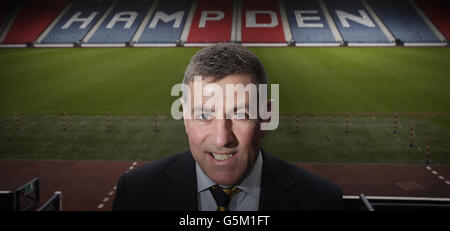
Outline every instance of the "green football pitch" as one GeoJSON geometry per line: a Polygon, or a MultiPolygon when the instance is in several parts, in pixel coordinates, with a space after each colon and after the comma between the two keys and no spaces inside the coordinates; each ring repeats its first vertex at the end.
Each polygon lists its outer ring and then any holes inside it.
{"type": "MultiPolygon", "coordinates": [[[[282,115],[278,129],[267,134],[263,141],[263,147],[268,151],[286,160],[302,162],[364,162],[387,163],[423,163],[428,149],[433,163],[450,164],[450,48],[340,48],[250,48],[262,61],[268,73],[270,82],[280,85],[280,111],[282,115]],[[393,133],[395,112],[399,112],[397,133],[393,133]],[[345,134],[347,114],[349,113],[349,132],[345,134]],[[300,114],[296,132],[295,113],[300,114]],[[412,148],[410,131],[414,127],[412,148]]],[[[190,57],[200,48],[114,48],[62,49],[0,49],[0,159],[52,159],[155,160],[174,153],[186,150],[188,145],[182,122],[170,118],[170,106],[177,97],[169,96],[172,86],[180,82],[190,57]],[[106,113],[111,113],[112,131],[107,132],[106,113]],[[62,112],[66,113],[67,132],[62,131],[62,112]],[[157,120],[158,132],[154,132],[154,114],[158,115],[157,120]],[[17,132],[15,112],[19,112],[19,128],[17,132]]]]}

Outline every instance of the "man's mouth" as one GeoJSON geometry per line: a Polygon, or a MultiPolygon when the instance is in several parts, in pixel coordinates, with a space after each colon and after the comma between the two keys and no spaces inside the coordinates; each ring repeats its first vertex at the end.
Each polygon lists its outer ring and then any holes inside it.
{"type": "Polygon", "coordinates": [[[210,153],[213,157],[215,160],[222,161],[230,159],[232,157],[234,153],[210,153]]]}

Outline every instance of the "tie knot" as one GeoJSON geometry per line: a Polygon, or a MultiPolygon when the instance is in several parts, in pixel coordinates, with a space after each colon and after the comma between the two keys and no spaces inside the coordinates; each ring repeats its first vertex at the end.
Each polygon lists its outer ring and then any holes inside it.
{"type": "Polygon", "coordinates": [[[218,185],[217,185],[210,187],[210,190],[218,206],[217,211],[228,211],[228,206],[232,197],[236,194],[236,193],[242,191],[236,186],[232,186],[225,188],[222,187],[218,185]]]}
{"type": "Polygon", "coordinates": [[[236,193],[242,191],[236,186],[232,186],[225,188],[222,187],[218,185],[214,185],[216,186],[212,186],[213,191],[214,190],[219,190],[217,189],[221,190],[227,194],[231,197],[236,193]]]}

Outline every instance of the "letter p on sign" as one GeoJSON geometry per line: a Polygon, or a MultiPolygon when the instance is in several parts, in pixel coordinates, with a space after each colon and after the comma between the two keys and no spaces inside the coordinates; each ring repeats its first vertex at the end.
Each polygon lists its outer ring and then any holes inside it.
{"type": "Polygon", "coordinates": [[[206,22],[207,21],[218,21],[223,19],[224,17],[224,12],[220,11],[203,11],[201,15],[201,16],[199,24],[199,28],[205,28],[206,22]]]}

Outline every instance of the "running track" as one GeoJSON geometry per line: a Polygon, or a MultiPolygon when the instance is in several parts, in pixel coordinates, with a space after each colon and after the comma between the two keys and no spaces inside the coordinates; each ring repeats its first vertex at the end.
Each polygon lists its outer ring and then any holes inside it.
{"type": "MultiPolygon", "coordinates": [[[[0,190],[14,190],[35,177],[40,177],[41,204],[47,200],[56,191],[62,191],[62,204],[63,210],[78,210],[86,211],[111,210],[115,194],[115,184],[119,176],[126,171],[143,165],[150,162],[116,161],[71,161],[17,160],[0,160],[0,190]]],[[[389,164],[344,164],[306,163],[297,165],[311,172],[321,176],[339,185],[343,191],[344,195],[358,195],[362,192],[367,196],[438,197],[450,198],[450,165],[411,165],[389,164]]]]}

